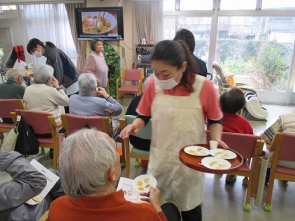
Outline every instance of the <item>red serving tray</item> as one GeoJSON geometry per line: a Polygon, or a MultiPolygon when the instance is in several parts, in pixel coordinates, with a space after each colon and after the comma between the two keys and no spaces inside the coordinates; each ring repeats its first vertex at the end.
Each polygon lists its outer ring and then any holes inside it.
{"type": "MultiPolygon", "coordinates": [[[[195,156],[185,153],[184,148],[188,146],[192,146],[193,145],[188,145],[184,147],[179,151],[179,158],[182,163],[192,169],[203,172],[217,174],[225,174],[232,173],[236,171],[242,166],[243,162],[243,158],[239,153],[234,150],[230,149],[229,150],[235,153],[236,153],[237,157],[235,159],[231,159],[227,160],[231,163],[231,168],[222,170],[218,169],[211,169],[201,165],[201,160],[205,157],[209,157],[207,156],[195,156]]],[[[205,144],[192,144],[195,146],[200,146],[209,149],[209,145],[205,144]]]]}

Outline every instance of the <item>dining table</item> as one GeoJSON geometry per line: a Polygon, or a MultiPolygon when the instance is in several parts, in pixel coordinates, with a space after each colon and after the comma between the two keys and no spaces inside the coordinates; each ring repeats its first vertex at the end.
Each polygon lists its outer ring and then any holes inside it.
{"type": "MultiPolygon", "coordinates": [[[[181,162],[185,165],[190,168],[201,172],[217,174],[227,174],[232,173],[238,170],[242,167],[244,159],[243,158],[237,151],[230,149],[229,150],[237,155],[236,156],[236,157],[232,159],[225,159],[230,163],[230,167],[225,169],[219,168],[218,169],[213,167],[211,169],[209,165],[205,166],[202,162],[202,160],[207,157],[212,157],[212,155],[210,155],[210,146],[207,144],[192,144],[184,147],[179,151],[179,158],[181,162]],[[208,150],[208,154],[201,156],[194,155],[190,154],[185,151],[185,147],[191,147],[189,146],[206,148],[208,150]]],[[[221,148],[217,149],[223,150],[225,150],[221,148]]]]}

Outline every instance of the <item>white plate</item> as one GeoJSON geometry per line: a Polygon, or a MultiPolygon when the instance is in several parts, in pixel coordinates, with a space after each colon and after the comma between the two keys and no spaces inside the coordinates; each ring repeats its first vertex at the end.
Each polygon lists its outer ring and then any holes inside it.
{"type": "Polygon", "coordinates": [[[237,155],[233,152],[232,151],[218,148],[217,149],[213,149],[209,151],[211,155],[219,158],[228,159],[233,159],[237,157],[237,155]]]}
{"type": "Polygon", "coordinates": [[[132,186],[137,192],[142,193],[148,193],[150,190],[150,186],[156,187],[157,183],[157,181],[153,176],[145,174],[146,175],[141,175],[137,177],[133,180],[132,186]],[[151,183],[150,181],[151,178],[151,183]]]}
{"type": "Polygon", "coordinates": [[[184,150],[187,154],[195,156],[205,156],[209,155],[209,150],[203,147],[199,146],[189,146],[185,148],[184,149],[184,150]]]}
{"type": "Polygon", "coordinates": [[[210,169],[221,170],[229,169],[231,167],[231,163],[228,161],[227,160],[215,157],[206,157],[201,160],[202,165],[210,169]]]}

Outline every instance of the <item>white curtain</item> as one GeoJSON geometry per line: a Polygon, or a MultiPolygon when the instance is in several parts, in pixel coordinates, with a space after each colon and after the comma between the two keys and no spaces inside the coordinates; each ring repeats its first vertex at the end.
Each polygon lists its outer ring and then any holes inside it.
{"type": "Polygon", "coordinates": [[[147,41],[152,40],[154,41],[154,44],[164,39],[164,23],[163,4],[163,0],[151,1],[138,1],[134,0],[133,4],[134,12],[134,20],[135,42],[140,43],[141,39],[145,38],[147,41]]]}
{"type": "Polygon", "coordinates": [[[37,5],[18,5],[18,11],[22,32],[22,43],[24,47],[25,51],[26,62],[28,63],[33,62],[34,65],[46,62],[46,58],[36,58],[28,53],[26,49],[27,44],[29,40],[33,38],[37,38],[43,42],[50,41],[55,44],[57,48],[61,49],[63,51],[75,62],[76,56],[76,51],[71,32],[69,23],[68,18],[64,4],[41,4],[37,5]]]}

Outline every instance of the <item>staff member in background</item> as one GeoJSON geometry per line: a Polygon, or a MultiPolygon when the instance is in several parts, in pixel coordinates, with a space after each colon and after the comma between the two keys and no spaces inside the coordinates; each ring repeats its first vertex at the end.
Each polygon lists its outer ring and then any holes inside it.
{"type": "Polygon", "coordinates": [[[94,74],[97,80],[98,85],[103,88],[107,89],[108,79],[108,71],[109,69],[106,63],[103,53],[102,53],[104,49],[103,46],[103,41],[100,39],[94,39],[93,41],[92,39],[90,46],[92,51],[87,58],[84,70],[85,73],[90,73],[94,74]]]}
{"type": "MultiPolygon", "coordinates": [[[[76,67],[71,60],[63,51],[59,49],[51,42],[47,41],[45,43],[36,38],[32,38],[29,42],[27,46],[27,51],[36,57],[40,57],[45,56],[47,59],[46,63],[54,68],[54,76],[58,81],[61,87],[65,90],[66,94],[70,97],[70,95],[78,93],[78,85],[77,80],[79,76],[79,73],[76,67]]],[[[67,105],[64,112],[69,113],[69,108],[67,105]]]]}

